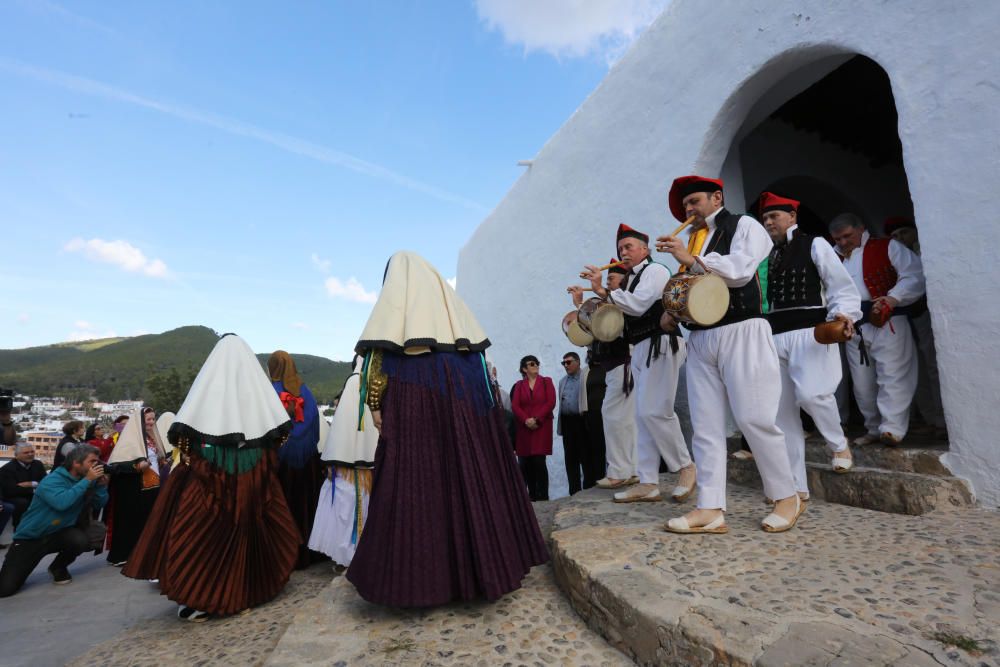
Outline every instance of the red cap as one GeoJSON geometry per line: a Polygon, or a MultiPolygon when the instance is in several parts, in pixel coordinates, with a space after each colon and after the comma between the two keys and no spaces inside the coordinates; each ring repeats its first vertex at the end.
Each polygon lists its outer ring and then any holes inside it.
{"type": "Polygon", "coordinates": [[[761,194],[758,207],[759,209],[759,215],[763,216],[766,212],[777,210],[788,212],[796,211],[801,203],[796,200],[779,196],[766,191],[761,194]]]}
{"type": "Polygon", "coordinates": [[[649,239],[648,235],[638,231],[622,223],[619,225],[616,236],[616,243],[624,238],[631,237],[639,240],[648,245],[649,239]]]}
{"type": "Polygon", "coordinates": [[[886,235],[890,235],[895,231],[902,228],[916,228],[915,222],[910,218],[903,216],[893,216],[885,219],[884,224],[884,232],[886,235]]]}
{"type": "Polygon", "coordinates": [[[682,222],[686,220],[685,212],[682,203],[685,197],[696,192],[713,192],[723,190],[723,180],[693,175],[677,177],[673,182],[669,192],[668,199],[669,207],[671,212],[677,220],[682,222]]]}
{"type": "MultiPolygon", "coordinates": [[[[629,273],[629,271],[620,265],[609,267],[608,272],[611,273],[617,273],[625,275],[629,273]]],[[[620,260],[613,257],[608,263],[614,263],[620,260]]]]}

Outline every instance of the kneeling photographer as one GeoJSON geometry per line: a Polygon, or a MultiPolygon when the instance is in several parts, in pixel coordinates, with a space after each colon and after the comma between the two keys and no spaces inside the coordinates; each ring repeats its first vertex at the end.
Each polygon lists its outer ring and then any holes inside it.
{"type": "Polygon", "coordinates": [[[55,469],[39,483],[32,502],[14,534],[13,541],[0,570],[0,597],[7,597],[17,592],[43,557],[54,552],[58,554],[48,568],[55,584],[68,584],[73,580],[67,568],[81,553],[93,549],[92,541],[86,529],[78,526],[80,515],[85,509],[100,510],[108,500],[107,484],[108,480],[98,459],[98,449],[89,445],[81,445],[69,452],[61,468],[55,469]]]}

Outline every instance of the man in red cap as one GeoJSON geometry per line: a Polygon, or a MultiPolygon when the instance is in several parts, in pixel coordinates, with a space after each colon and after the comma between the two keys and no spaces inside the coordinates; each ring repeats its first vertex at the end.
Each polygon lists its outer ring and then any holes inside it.
{"type": "MultiPolygon", "coordinates": [[[[588,379],[597,369],[604,374],[606,387],[601,407],[605,460],[594,461],[595,470],[600,470],[596,483],[597,487],[607,489],[619,489],[639,482],[636,473],[636,418],[633,386],[630,371],[630,346],[624,335],[613,341],[603,342],[595,339],[588,349],[588,365],[591,369],[588,379]]],[[[608,269],[606,287],[608,291],[619,289],[629,271],[619,264],[608,269]]],[[[583,301],[582,287],[569,287],[575,307],[579,307],[583,301]]]]}
{"type": "Polygon", "coordinates": [[[852,444],[865,445],[880,441],[889,446],[897,445],[907,434],[910,410],[918,380],[915,346],[907,317],[907,308],[919,301],[924,294],[924,278],[920,258],[902,244],[890,239],[872,239],[858,215],[846,213],[837,216],[829,223],[829,230],[836,244],[836,250],[861,295],[864,318],[860,328],[861,336],[847,341],[847,356],[856,400],[865,420],[866,434],[854,440],[852,444]]]}
{"type": "Polygon", "coordinates": [[[833,454],[832,467],[837,472],[847,472],[854,464],[841,423],[835,393],[842,377],[842,366],[838,346],[819,344],[813,336],[815,325],[834,320],[842,321],[849,335],[853,335],[853,323],[861,318],[860,296],[852,280],[830,244],[825,239],[807,234],[798,228],[797,213],[800,202],[765,192],[761,195],[759,212],[766,230],[775,245],[768,258],[767,300],[769,305],[768,316],[781,369],[781,395],[776,422],[783,432],[797,491],[802,501],[809,498],[805,461],[805,441],[799,410],[804,409],[811,417],[833,454]]]}
{"type": "Polygon", "coordinates": [[[670,273],[666,267],[651,260],[647,235],[621,223],[616,234],[619,258],[629,273],[622,288],[608,291],[601,284],[601,273],[596,266],[587,266],[582,276],[590,280],[595,293],[620,307],[625,315],[625,337],[633,346],[630,370],[634,377],[639,484],[615,494],[613,501],[623,503],[660,501],[659,463],[661,456],[670,471],[681,473],[671,496],[676,502],[683,502],[692,494],[696,481],[695,467],[691,460],[674,406],[679,371],[686,357],[685,341],[675,334],[666,335],[659,325],[663,309],[661,298],[670,273]]]}
{"type": "Polygon", "coordinates": [[[726,519],[726,403],[752,450],[768,497],[776,500],[773,512],[762,521],[763,530],[780,533],[794,527],[802,509],[792,474],[782,432],[775,423],[781,388],[779,363],[769,325],[764,316],[764,295],[758,271],[774,246],[761,225],[749,216],[731,213],[723,207],[722,180],[689,175],[674,180],[669,195],[670,210],[678,220],[696,218],[688,244],[670,235],[657,239],[657,250],[670,252],[685,272],[698,273],[711,272],[720,276],[729,288],[730,306],[723,318],[713,326],[690,325],[689,355],[686,375],[693,430],[693,450],[698,469],[699,496],[696,510],[668,522],[666,530],[679,533],[727,533],[726,519]]]}

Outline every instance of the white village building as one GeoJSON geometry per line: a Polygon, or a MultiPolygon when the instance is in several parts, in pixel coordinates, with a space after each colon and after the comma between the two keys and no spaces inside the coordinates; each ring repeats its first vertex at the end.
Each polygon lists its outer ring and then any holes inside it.
{"type": "Polygon", "coordinates": [[[673,177],[692,173],[723,178],[728,209],[744,212],[764,189],[803,200],[802,223],[823,224],[839,212],[856,212],[877,229],[887,216],[914,216],[919,230],[950,442],[946,466],[969,480],[982,505],[1000,507],[1000,369],[997,337],[1000,332],[1000,225],[992,213],[1000,173],[1000,62],[995,41],[1000,24],[1000,1],[886,0],[882,2],[674,0],[535,157],[532,164],[472,236],[460,255],[457,285],[495,344],[491,351],[506,387],[512,384],[521,355],[539,355],[546,374],[559,378],[558,361],[570,347],[560,331],[560,319],[571,307],[564,287],[575,282],[583,264],[602,264],[615,254],[614,228],[622,221],[655,237],[670,232],[677,224],[667,211],[666,194],[673,177]]]}

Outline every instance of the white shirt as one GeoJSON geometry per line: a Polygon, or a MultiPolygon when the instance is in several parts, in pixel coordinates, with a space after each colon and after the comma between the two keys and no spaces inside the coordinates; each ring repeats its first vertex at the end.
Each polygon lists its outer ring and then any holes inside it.
{"type": "MultiPolygon", "coordinates": [[[[898,275],[896,285],[886,293],[898,301],[899,306],[908,306],[925,294],[925,285],[921,258],[898,241],[890,240],[888,248],[889,259],[898,275]]],[[[871,301],[872,297],[864,282],[863,269],[863,253],[870,236],[867,231],[862,234],[861,246],[853,250],[849,257],[844,258],[843,265],[854,282],[862,301],[871,301]]],[[[839,248],[836,248],[837,255],[843,256],[839,248]]]]}
{"type": "Polygon", "coordinates": [[[662,298],[665,286],[671,276],[670,271],[664,266],[654,262],[648,256],[644,261],[632,268],[625,286],[634,281],[636,275],[645,268],[641,279],[634,292],[630,292],[625,289],[615,289],[609,293],[609,301],[619,306],[625,314],[638,317],[644,314],[658,301],[662,298]]]}
{"type": "MultiPolygon", "coordinates": [[[[724,255],[714,252],[698,256],[696,263],[688,270],[694,273],[705,273],[706,269],[720,276],[729,288],[741,288],[753,279],[760,265],[768,256],[774,244],[761,224],[749,216],[741,215],[728,254],[724,255]]],[[[709,231],[703,246],[703,250],[709,247],[716,231],[715,220],[722,209],[720,208],[706,218],[709,231]]]]}
{"type": "MultiPolygon", "coordinates": [[[[859,321],[862,316],[860,305],[861,298],[855,283],[831,245],[823,237],[815,237],[811,247],[811,258],[817,269],[822,285],[822,295],[828,314],[827,320],[833,320],[837,314],[845,314],[853,321],[859,321]]],[[[790,242],[794,231],[798,228],[797,224],[791,226],[786,233],[786,242],[790,242]]],[[[792,309],[777,309],[771,312],[779,312],[792,309]]]]}

